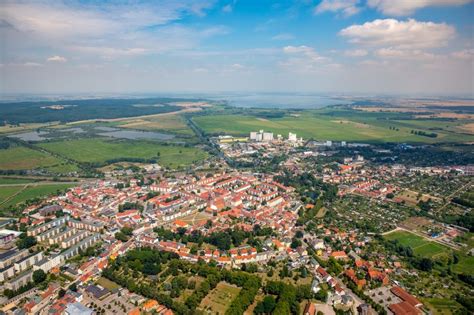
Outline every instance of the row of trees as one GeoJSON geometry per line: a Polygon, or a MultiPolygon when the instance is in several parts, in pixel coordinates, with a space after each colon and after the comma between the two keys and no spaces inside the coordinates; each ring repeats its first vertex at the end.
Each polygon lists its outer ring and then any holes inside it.
{"type": "Polygon", "coordinates": [[[429,133],[424,131],[411,130],[411,134],[412,134],[428,137],[432,138],[436,138],[438,135],[438,134],[431,132],[433,133],[429,133]]]}
{"type": "Polygon", "coordinates": [[[259,225],[255,225],[252,231],[245,231],[241,229],[227,229],[223,231],[217,231],[205,236],[198,229],[189,234],[186,234],[186,229],[179,227],[177,233],[164,229],[163,227],[155,228],[154,231],[160,239],[169,240],[173,240],[185,243],[191,242],[196,244],[200,247],[204,243],[212,244],[221,250],[228,250],[233,246],[241,246],[246,240],[249,245],[258,247],[260,241],[255,237],[262,236],[269,236],[273,234],[273,230],[268,227],[261,228],[259,225]]]}

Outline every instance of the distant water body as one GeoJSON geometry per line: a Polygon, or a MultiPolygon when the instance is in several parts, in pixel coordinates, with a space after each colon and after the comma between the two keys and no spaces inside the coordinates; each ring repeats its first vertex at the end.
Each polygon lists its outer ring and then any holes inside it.
{"type": "Polygon", "coordinates": [[[321,108],[332,105],[345,104],[351,104],[349,100],[341,98],[336,98],[318,95],[302,94],[272,94],[274,93],[262,94],[247,94],[243,95],[237,94],[222,95],[211,97],[211,99],[222,100],[226,100],[228,104],[235,107],[250,108],[268,108],[289,109],[293,108],[298,109],[314,109],[321,108]]]}

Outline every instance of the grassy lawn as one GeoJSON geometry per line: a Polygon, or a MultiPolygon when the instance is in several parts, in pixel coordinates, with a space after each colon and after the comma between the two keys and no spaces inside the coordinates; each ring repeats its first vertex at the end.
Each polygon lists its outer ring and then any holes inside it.
{"type": "Polygon", "coordinates": [[[207,157],[207,153],[197,148],[188,148],[180,146],[167,146],[145,141],[105,140],[95,138],[90,139],[80,139],[45,143],[39,144],[42,148],[79,162],[96,162],[103,163],[111,159],[124,158],[129,158],[158,159],[158,164],[168,167],[176,167],[182,165],[188,165],[196,161],[202,160],[207,157]]]}
{"type": "Polygon", "coordinates": [[[385,235],[385,238],[392,240],[397,240],[404,246],[410,246],[415,254],[424,257],[428,257],[430,258],[448,251],[448,248],[437,243],[429,241],[417,235],[404,231],[395,231],[395,232],[385,235]]]}
{"type": "Polygon", "coordinates": [[[48,167],[62,163],[62,161],[57,158],[46,153],[41,152],[25,147],[12,147],[8,149],[4,149],[0,150],[0,170],[24,170],[48,167]]]}
{"type": "Polygon", "coordinates": [[[404,231],[395,231],[395,232],[385,235],[385,239],[386,238],[390,240],[397,240],[404,246],[411,246],[409,247],[415,248],[419,246],[425,245],[428,241],[424,239],[424,238],[414,234],[404,231]]]}
{"type": "Polygon", "coordinates": [[[13,184],[20,184],[33,182],[35,181],[31,179],[13,178],[0,178],[0,185],[13,184]]]}
{"type": "Polygon", "coordinates": [[[422,245],[414,248],[414,253],[421,256],[426,257],[433,257],[442,253],[446,252],[446,248],[443,246],[439,244],[431,242],[422,245]]]}
{"type": "Polygon", "coordinates": [[[201,302],[199,308],[203,310],[209,310],[211,314],[224,314],[231,303],[237,296],[241,289],[235,286],[228,284],[224,282],[220,282],[201,302]]]}
{"type": "Polygon", "coordinates": [[[467,274],[474,275],[474,256],[461,256],[459,262],[455,265],[453,267],[453,271],[457,273],[463,273],[467,274]]]}
{"type": "Polygon", "coordinates": [[[110,279],[103,278],[105,277],[101,277],[97,280],[97,284],[109,290],[110,291],[114,291],[112,290],[120,288],[120,286],[114,282],[109,280],[110,279]]]}
{"type": "MultiPolygon", "coordinates": [[[[415,129],[433,132],[428,128],[434,128],[440,123],[436,121],[426,121],[421,125],[402,123],[395,120],[380,119],[381,117],[365,113],[361,114],[355,111],[336,111],[330,114],[327,110],[301,112],[295,116],[285,116],[281,118],[263,119],[255,116],[235,114],[231,115],[220,115],[198,116],[193,118],[196,124],[200,126],[206,133],[225,133],[235,135],[247,135],[250,131],[267,130],[277,134],[281,134],[286,137],[289,132],[296,132],[298,136],[320,140],[383,142],[410,142],[431,143],[448,141],[454,142],[474,141],[474,136],[462,134],[456,134],[450,131],[435,130],[438,135],[437,139],[411,134],[411,130],[415,129]],[[388,129],[395,126],[398,130],[388,129]]],[[[384,113],[384,117],[389,114],[384,113]]]]}
{"type": "Polygon", "coordinates": [[[31,186],[8,186],[0,187],[0,210],[4,210],[10,206],[15,205],[30,199],[46,196],[50,194],[55,193],[59,190],[64,190],[75,185],[72,184],[66,184],[62,183],[60,184],[53,183],[49,184],[45,184],[34,186],[34,184],[31,186]]]}
{"type": "Polygon", "coordinates": [[[452,300],[439,298],[427,298],[422,300],[427,304],[428,308],[432,311],[434,315],[448,315],[453,314],[457,311],[463,309],[461,305],[457,302],[452,300]]]}
{"type": "MultiPolygon", "coordinates": [[[[440,255],[448,253],[450,249],[440,244],[433,242],[427,240],[417,235],[404,231],[397,231],[383,236],[387,239],[392,240],[398,240],[402,245],[406,246],[410,246],[415,254],[424,257],[431,258],[435,258],[440,255]]],[[[453,272],[474,275],[474,256],[467,256],[460,252],[459,253],[459,262],[451,267],[453,272]]]]}
{"type": "Polygon", "coordinates": [[[1,187],[0,188],[0,204],[3,204],[4,201],[11,196],[15,194],[23,189],[23,186],[3,186],[1,187]]]}

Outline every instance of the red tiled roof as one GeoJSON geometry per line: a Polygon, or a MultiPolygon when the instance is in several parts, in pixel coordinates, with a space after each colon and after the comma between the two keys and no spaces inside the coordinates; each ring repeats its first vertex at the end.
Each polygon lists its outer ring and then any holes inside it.
{"type": "Polygon", "coordinates": [[[397,286],[393,286],[395,287],[392,287],[391,292],[397,296],[404,301],[408,303],[412,306],[415,307],[419,305],[422,305],[422,303],[412,295],[407,292],[403,289],[397,286]]]}
{"type": "Polygon", "coordinates": [[[396,315],[416,315],[420,314],[420,311],[416,308],[411,305],[407,302],[403,302],[389,305],[389,309],[396,315]]]}

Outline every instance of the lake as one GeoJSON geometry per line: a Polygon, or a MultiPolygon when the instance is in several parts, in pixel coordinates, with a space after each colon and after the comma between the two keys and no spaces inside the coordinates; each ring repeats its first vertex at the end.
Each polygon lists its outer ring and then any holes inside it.
{"type": "Polygon", "coordinates": [[[49,132],[43,131],[30,131],[32,132],[27,132],[8,136],[8,137],[15,138],[25,141],[43,141],[49,139],[44,136],[46,136],[50,133],[49,132]]]}
{"type": "MultiPolygon", "coordinates": [[[[140,139],[151,140],[170,140],[174,138],[174,135],[157,132],[132,130],[123,130],[116,128],[101,126],[92,128],[94,130],[88,130],[92,135],[96,135],[120,139],[127,139],[136,140],[140,139]]],[[[66,136],[58,136],[58,133],[54,134],[48,131],[32,131],[11,135],[8,137],[16,138],[25,141],[30,141],[34,142],[43,141],[51,139],[66,138],[66,136]]],[[[55,132],[64,133],[71,133],[78,134],[87,132],[84,129],[77,127],[75,128],[61,129],[55,130],[55,132]]]]}

